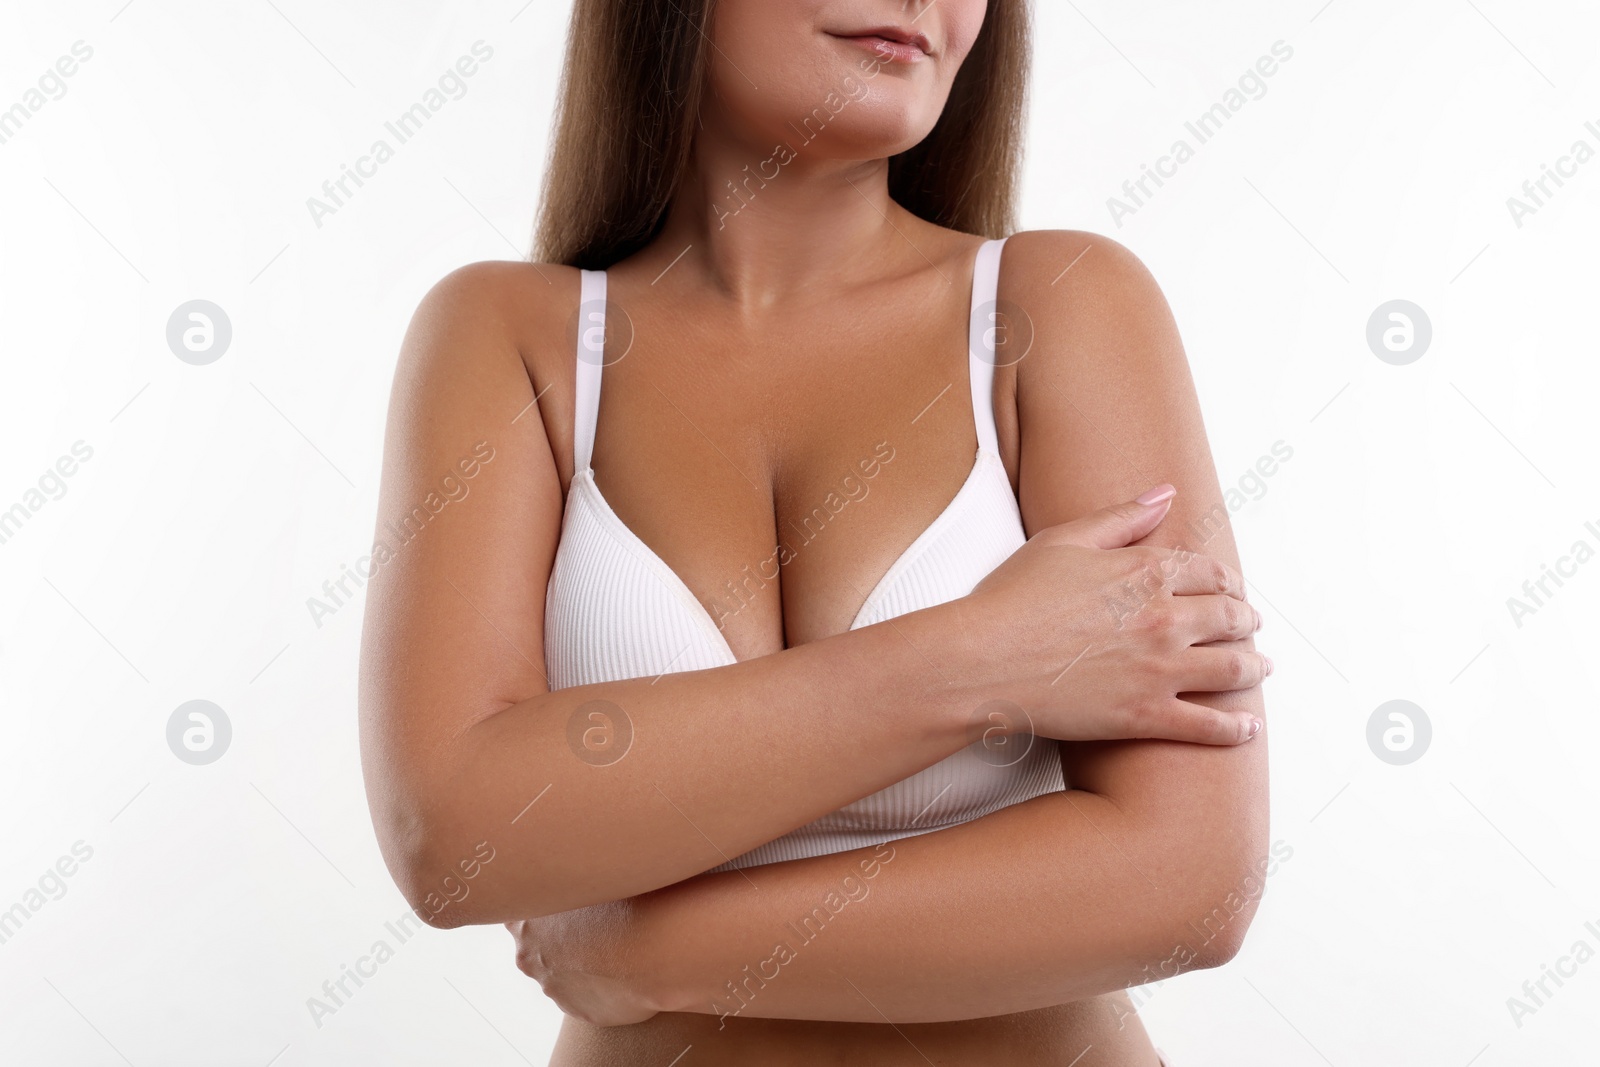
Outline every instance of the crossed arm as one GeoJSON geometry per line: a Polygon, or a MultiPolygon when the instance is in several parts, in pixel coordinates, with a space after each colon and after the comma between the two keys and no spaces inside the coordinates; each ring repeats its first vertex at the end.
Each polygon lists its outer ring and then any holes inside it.
{"type": "MultiPolygon", "coordinates": [[[[1227,961],[1236,952],[1258,901],[1267,840],[1266,733],[1239,747],[1149,741],[1061,745],[1068,791],[1044,795],[965,824],[861,850],[690,878],[625,902],[557,917],[554,935],[580,954],[613,942],[595,932],[610,921],[627,934],[606,966],[655,1010],[854,1022],[934,1022],[1006,1014],[1073,1001],[1227,961]]],[[[1003,287],[1034,321],[1035,344],[1018,368],[1019,500],[1029,535],[1168,480],[1179,490],[1168,517],[1142,543],[1199,552],[1239,566],[1186,359],[1166,302],[1142,264],[1116,243],[1072,232],[1019,234],[1008,243],[1003,287]],[[1051,278],[1082,252],[1082,258],[1055,286],[1035,280],[1051,278]]],[[[1260,688],[1186,697],[1217,708],[1263,715],[1260,688]]]]}

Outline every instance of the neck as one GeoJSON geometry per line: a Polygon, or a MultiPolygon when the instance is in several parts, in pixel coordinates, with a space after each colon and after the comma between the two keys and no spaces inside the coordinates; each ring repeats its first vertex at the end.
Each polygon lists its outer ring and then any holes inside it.
{"type": "Polygon", "coordinates": [[[889,197],[887,159],[856,161],[808,158],[804,137],[793,131],[786,144],[759,151],[718,138],[703,128],[692,161],[649,258],[655,271],[698,277],[744,311],[758,311],[778,303],[797,290],[835,291],[882,267],[886,260],[906,248],[897,233],[909,236],[918,220],[889,197]]]}

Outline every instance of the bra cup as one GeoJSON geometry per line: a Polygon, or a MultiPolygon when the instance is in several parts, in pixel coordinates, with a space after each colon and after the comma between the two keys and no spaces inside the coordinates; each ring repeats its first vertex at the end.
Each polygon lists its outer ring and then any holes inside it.
{"type": "MultiPolygon", "coordinates": [[[[581,314],[589,329],[580,331],[574,407],[574,472],[546,601],[545,648],[550,689],[728,665],[737,661],[714,619],[675,572],[623,523],[598,489],[590,467],[605,356],[606,272],[582,271],[581,314]]],[[[855,629],[963,596],[1027,540],[1018,504],[999,454],[992,407],[993,353],[981,340],[995,311],[1002,240],[983,243],[974,262],[968,337],[969,391],[978,445],[968,477],[947,506],[891,565],[868,595],[850,628],[855,629]]],[[[923,770],[712,869],[727,870],[865,847],[962,823],[1041,794],[1064,789],[1058,746],[1053,740],[1012,735],[1009,750],[974,743],[923,770]]]]}

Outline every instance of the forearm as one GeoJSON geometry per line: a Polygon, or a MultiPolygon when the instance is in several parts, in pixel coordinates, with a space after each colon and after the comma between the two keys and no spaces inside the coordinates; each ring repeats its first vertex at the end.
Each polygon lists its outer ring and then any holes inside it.
{"type": "Polygon", "coordinates": [[[481,720],[432,759],[436,781],[414,795],[449,798],[418,817],[427,851],[415,867],[422,893],[484,840],[495,849],[495,859],[477,872],[466,895],[440,915],[444,925],[497,922],[543,915],[634,896],[688,878],[929,766],[966,745],[963,709],[971,702],[953,682],[951,623],[935,608],[726,667],[569,688],[524,700],[481,720]],[[582,747],[585,729],[611,730],[609,745],[595,754],[582,747]]]}
{"type": "MultiPolygon", "coordinates": [[[[1012,1013],[1079,1000],[1225,960],[1238,934],[1219,926],[1215,915],[1247,892],[1229,859],[1207,858],[1201,848],[1212,814],[1179,816],[1160,826],[1095,794],[1074,790],[1039,797],[959,826],[862,850],[696,878],[636,899],[634,981],[661,1010],[774,1018],[874,1022],[937,1022],[1012,1013]]],[[[1249,923],[1241,910],[1235,925],[1249,923]]]]}

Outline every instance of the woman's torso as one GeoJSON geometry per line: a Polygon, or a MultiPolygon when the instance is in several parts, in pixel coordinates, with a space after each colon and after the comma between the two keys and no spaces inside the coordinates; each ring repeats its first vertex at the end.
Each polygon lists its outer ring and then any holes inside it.
{"type": "MultiPolygon", "coordinates": [[[[933,229],[917,236],[925,259],[827,300],[798,301],[784,313],[741,319],[709,299],[656,290],[630,260],[605,276],[606,348],[585,358],[559,342],[524,347],[535,382],[559,386],[540,402],[567,495],[567,513],[547,606],[547,654],[553,687],[698,668],[761,656],[963,594],[1024,539],[1013,494],[1018,455],[1014,365],[981,366],[964,343],[995,293],[982,291],[979,238],[933,229]]],[[[1046,1065],[1093,1064],[1154,1063],[1149,1043],[1123,999],[1107,998],[998,1018],[898,1027],[828,1023],[667,1014],[630,1028],[595,1028],[567,1018],[553,1063],[562,1067],[668,1061],[693,1044],[683,1063],[867,1063],[922,1062],[923,1053],[950,1064],[1008,1062],[1046,1065]]],[[[935,829],[1062,785],[1053,743],[1040,743],[1025,763],[998,760],[976,747],[723,866],[732,867],[836,851],[935,829]]],[[[564,336],[570,341],[598,310],[592,303],[573,313],[564,336]]]]}

